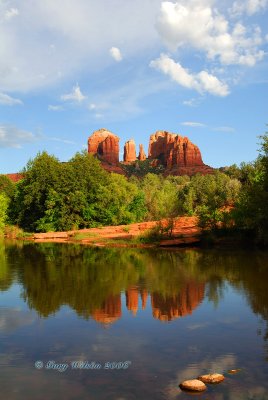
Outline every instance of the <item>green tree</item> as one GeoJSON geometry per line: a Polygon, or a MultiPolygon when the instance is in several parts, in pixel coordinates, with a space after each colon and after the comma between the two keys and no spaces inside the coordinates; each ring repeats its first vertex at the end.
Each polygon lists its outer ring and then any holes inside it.
{"type": "Polygon", "coordinates": [[[149,173],[144,178],[141,185],[142,189],[145,194],[145,202],[148,212],[147,210],[146,220],[158,220],[164,218],[173,217],[178,214],[178,189],[177,184],[173,182],[169,179],[166,179],[162,176],[149,173]]]}
{"type": "Polygon", "coordinates": [[[0,175],[0,193],[4,193],[10,198],[13,196],[15,188],[15,186],[11,180],[10,179],[10,178],[5,175],[0,175]]]}
{"type": "Polygon", "coordinates": [[[3,230],[7,221],[7,213],[10,199],[9,201],[9,199],[6,195],[5,193],[0,193],[0,234],[3,230]]]}
{"type": "Polygon", "coordinates": [[[234,215],[238,227],[252,232],[257,242],[264,245],[268,245],[268,216],[267,212],[268,196],[268,133],[265,133],[261,138],[262,142],[259,156],[255,163],[252,166],[250,177],[244,186],[235,208],[234,215]]]}

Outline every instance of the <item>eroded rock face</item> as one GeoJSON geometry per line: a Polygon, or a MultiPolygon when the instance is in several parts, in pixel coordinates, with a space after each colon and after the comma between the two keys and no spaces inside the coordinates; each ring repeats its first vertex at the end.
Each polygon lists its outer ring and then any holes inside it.
{"type": "Polygon", "coordinates": [[[142,144],[140,144],[139,147],[139,151],[138,160],[142,161],[146,160],[146,155],[142,144]]]}
{"type": "Polygon", "coordinates": [[[136,161],[136,146],[135,141],[131,139],[125,143],[124,150],[124,162],[131,162],[136,161]]]}
{"type": "Polygon", "coordinates": [[[166,168],[166,174],[179,174],[177,175],[186,174],[191,175],[198,172],[210,173],[212,169],[203,163],[201,153],[198,147],[191,142],[187,137],[183,137],[179,135],[165,131],[157,131],[156,133],[151,135],[149,143],[148,158],[153,160],[157,160],[158,165],[161,164],[166,168]]]}
{"type": "MultiPolygon", "coordinates": [[[[201,153],[198,147],[191,142],[187,137],[183,137],[179,135],[165,131],[158,131],[151,135],[149,145],[148,157],[151,167],[155,167],[164,166],[164,175],[193,175],[197,173],[206,174],[212,173],[213,169],[203,163],[201,153]]],[[[104,128],[96,131],[88,138],[88,152],[97,156],[102,162],[103,167],[110,172],[115,172],[121,174],[125,174],[124,170],[119,162],[119,137],[104,128]]],[[[124,147],[124,164],[133,163],[137,160],[136,153],[136,148],[134,140],[128,140],[124,147]]],[[[143,161],[147,159],[142,145],[139,145],[139,151],[138,160],[143,161]]]]}
{"type": "Polygon", "coordinates": [[[114,134],[106,129],[103,128],[96,131],[89,137],[88,142],[88,153],[92,154],[97,155],[100,160],[109,163],[116,166],[119,162],[119,137],[114,134]]]}

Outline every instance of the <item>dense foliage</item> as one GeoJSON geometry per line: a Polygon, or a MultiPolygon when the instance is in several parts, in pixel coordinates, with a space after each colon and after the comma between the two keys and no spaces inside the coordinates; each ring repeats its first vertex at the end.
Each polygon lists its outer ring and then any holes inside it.
{"type": "Polygon", "coordinates": [[[68,230],[103,225],[114,225],[131,223],[143,219],[145,213],[144,198],[143,194],[136,185],[130,182],[123,176],[115,174],[108,174],[101,166],[99,161],[85,153],[78,153],[67,163],[61,163],[54,157],[44,152],[28,163],[24,172],[24,178],[17,186],[10,212],[11,220],[26,230],[31,231],[68,230]]]}
{"type": "Polygon", "coordinates": [[[63,163],[45,152],[39,154],[27,164],[23,172],[24,178],[15,185],[5,176],[0,176],[0,230],[6,222],[17,225],[27,231],[49,231],[77,229],[97,226],[126,224],[148,220],[159,220],[165,218],[171,218],[181,215],[198,215],[201,228],[208,230],[217,230],[221,228],[236,229],[250,234],[259,243],[268,244],[268,216],[266,210],[268,199],[268,137],[266,133],[262,138],[261,153],[255,162],[227,167],[208,175],[182,176],[171,176],[165,177],[161,174],[152,174],[145,163],[141,174],[133,174],[129,177],[105,171],[98,160],[84,152],[76,154],[69,162],[63,163]]]}
{"type": "Polygon", "coordinates": [[[236,224],[239,228],[251,233],[252,237],[259,243],[263,245],[268,245],[268,215],[267,211],[268,197],[268,133],[261,137],[262,141],[260,154],[256,161],[249,165],[247,177],[241,191],[234,213],[234,217],[236,221],[236,224]]]}

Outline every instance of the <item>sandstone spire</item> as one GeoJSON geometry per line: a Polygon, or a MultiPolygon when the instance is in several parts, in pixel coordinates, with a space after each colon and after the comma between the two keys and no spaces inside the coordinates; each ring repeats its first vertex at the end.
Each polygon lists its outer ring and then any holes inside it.
{"type": "Polygon", "coordinates": [[[135,141],[132,139],[125,143],[124,150],[124,162],[131,162],[136,161],[136,148],[135,141]]]}
{"type": "Polygon", "coordinates": [[[146,155],[142,144],[140,144],[139,147],[139,151],[138,160],[142,161],[146,160],[146,155]]]}

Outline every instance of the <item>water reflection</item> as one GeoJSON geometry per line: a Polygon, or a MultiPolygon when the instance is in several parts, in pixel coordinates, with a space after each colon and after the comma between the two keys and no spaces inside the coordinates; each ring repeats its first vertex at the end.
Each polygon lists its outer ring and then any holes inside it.
{"type": "Polygon", "coordinates": [[[97,399],[185,399],[184,394],[178,391],[178,382],[212,371],[225,372],[232,368],[241,368],[241,373],[227,378],[224,384],[212,388],[206,394],[206,399],[241,399],[267,400],[267,363],[264,359],[262,336],[267,341],[268,299],[267,283],[268,273],[268,254],[262,252],[195,250],[172,251],[125,249],[93,249],[78,245],[26,244],[16,242],[12,243],[0,243],[0,302],[0,349],[2,373],[0,380],[3,396],[10,399],[42,399],[44,389],[50,399],[66,398],[97,399]],[[131,360],[133,367],[122,375],[121,371],[108,371],[72,373],[58,375],[45,371],[34,371],[34,360],[69,361],[74,360],[95,360],[101,362],[117,360],[131,360]],[[257,323],[256,314],[261,322],[257,323]]]}
{"type": "Polygon", "coordinates": [[[91,317],[100,323],[111,324],[122,317],[121,293],[125,293],[126,308],[135,316],[138,312],[140,299],[142,309],[151,306],[153,317],[161,321],[168,321],[190,314],[203,300],[205,296],[217,306],[224,293],[224,286],[226,281],[246,295],[254,312],[260,314],[266,321],[268,317],[268,291],[266,290],[268,274],[268,258],[266,253],[242,253],[190,250],[175,252],[139,250],[99,249],[86,248],[79,245],[30,244],[24,245],[16,242],[12,244],[0,244],[0,290],[4,291],[9,289],[13,282],[20,282],[23,287],[23,297],[30,309],[35,309],[42,318],[57,313],[62,305],[68,305],[85,319],[91,317]],[[147,300],[150,293],[150,301],[147,300]]]}

